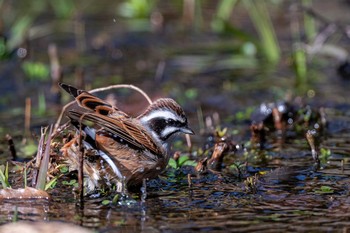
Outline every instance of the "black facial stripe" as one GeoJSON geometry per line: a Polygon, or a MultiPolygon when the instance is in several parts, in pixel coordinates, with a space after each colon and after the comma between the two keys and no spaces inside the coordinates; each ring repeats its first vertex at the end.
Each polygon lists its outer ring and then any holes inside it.
{"type": "Polygon", "coordinates": [[[162,132],[169,123],[170,122],[168,122],[163,118],[155,118],[151,119],[149,123],[149,127],[160,137],[162,132]]]}
{"type": "Polygon", "coordinates": [[[180,131],[180,128],[186,127],[187,125],[186,119],[185,122],[183,122],[171,119],[165,119],[161,117],[157,117],[159,118],[154,118],[149,121],[149,126],[151,130],[155,132],[158,136],[160,140],[165,141],[171,137],[174,134],[180,131]],[[162,135],[163,131],[168,127],[171,127],[178,128],[178,130],[176,130],[166,135],[162,135]]]}

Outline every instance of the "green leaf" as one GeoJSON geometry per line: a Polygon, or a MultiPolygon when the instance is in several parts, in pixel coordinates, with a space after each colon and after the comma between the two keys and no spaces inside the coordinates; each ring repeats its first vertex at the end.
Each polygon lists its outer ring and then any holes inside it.
{"type": "Polygon", "coordinates": [[[168,163],[168,166],[173,167],[171,168],[177,169],[177,165],[176,161],[172,158],[171,157],[168,163]]]}
{"type": "Polygon", "coordinates": [[[117,203],[120,197],[119,194],[116,194],[113,198],[112,203],[115,204],[117,203]]]}
{"type": "Polygon", "coordinates": [[[102,203],[102,205],[108,205],[112,202],[109,200],[103,200],[102,203]]]}
{"type": "Polygon", "coordinates": [[[197,162],[196,162],[193,160],[188,160],[184,162],[183,165],[184,166],[193,166],[193,167],[197,166],[197,162]]]}
{"type": "Polygon", "coordinates": [[[315,191],[316,194],[330,194],[334,193],[334,191],[332,187],[328,186],[321,186],[320,189],[316,190],[315,191]]]}
{"type": "Polygon", "coordinates": [[[56,177],[51,180],[50,181],[50,182],[45,185],[45,191],[49,189],[53,189],[57,183],[57,177],[56,177]]]}
{"type": "Polygon", "coordinates": [[[180,156],[177,162],[179,167],[182,167],[185,162],[189,160],[189,157],[187,156],[180,156]]]}
{"type": "Polygon", "coordinates": [[[8,181],[8,164],[7,162],[6,167],[3,165],[0,166],[0,181],[2,185],[3,188],[9,188],[11,187],[8,181]]]}

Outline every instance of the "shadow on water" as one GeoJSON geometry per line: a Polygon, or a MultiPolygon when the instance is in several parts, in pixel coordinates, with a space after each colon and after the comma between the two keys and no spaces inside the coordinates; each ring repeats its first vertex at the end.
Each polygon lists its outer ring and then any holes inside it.
{"type": "MultiPolygon", "coordinates": [[[[190,123],[198,132],[192,141],[196,162],[213,152],[213,135],[207,135],[201,123],[213,131],[227,127],[229,137],[238,145],[243,145],[238,152],[225,155],[221,171],[209,170],[199,174],[193,166],[169,167],[158,179],[147,182],[147,199],[142,202],[138,196],[120,204],[116,203],[101,204],[112,197],[85,198],[84,209],[77,206],[73,187],[59,181],[50,192],[51,200],[0,200],[0,223],[10,222],[15,218],[34,221],[41,220],[70,222],[102,232],[187,232],[198,231],[221,232],[233,231],[256,232],[293,232],[297,231],[312,232],[348,231],[350,216],[349,182],[350,168],[350,100],[348,96],[348,82],[337,77],[334,64],[319,72],[308,87],[303,100],[313,108],[323,107],[326,114],[327,127],[319,137],[320,169],[316,169],[309,146],[305,138],[306,127],[299,132],[289,131],[283,142],[278,141],[280,135],[273,130],[268,131],[264,149],[250,144],[251,133],[250,129],[251,115],[261,104],[285,99],[295,88],[291,72],[283,60],[273,73],[266,67],[263,60],[247,58],[238,52],[242,44],[232,45],[232,41],[206,34],[172,35],[159,33],[119,32],[112,23],[101,30],[101,22],[97,19],[88,19],[90,24],[86,34],[97,46],[81,55],[71,51],[74,38],[68,35],[62,43],[67,46],[59,50],[62,61],[64,80],[73,82],[77,68],[83,68],[86,85],[103,86],[116,83],[130,83],[141,87],[154,98],[161,96],[172,96],[181,104],[190,117],[190,123]],[[242,174],[238,174],[236,167],[242,170],[242,174]]],[[[2,97],[0,104],[1,135],[11,134],[17,146],[26,145],[23,134],[25,97],[31,96],[34,108],[30,131],[38,134],[40,127],[54,122],[61,106],[50,98],[50,81],[25,80],[19,67],[22,61],[13,59],[0,64],[0,90],[2,97]],[[48,113],[40,114],[41,93],[45,96],[48,113]]],[[[126,91],[117,94],[118,107],[136,115],[143,104],[138,96],[126,91]]],[[[34,40],[32,47],[45,51],[39,55],[46,59],[46,50],[41,43],[53,40],[52,35],[40,40],[34,40]]],[[[0,141],[1,165],[9,158],[6,139],[0,141]]],[[[184,143],[180,142],[173,148],[186,151],[184,143]]]]}

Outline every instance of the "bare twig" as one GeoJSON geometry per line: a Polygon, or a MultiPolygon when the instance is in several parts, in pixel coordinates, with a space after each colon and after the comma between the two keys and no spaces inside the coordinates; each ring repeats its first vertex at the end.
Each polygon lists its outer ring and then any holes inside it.
{"type": "Polygon", "coordinates": [[[188,183],[188,187],[191,189],[193,185],[191,177],[191,174],[188,174],[187,177],[188,183]]]}
{"type": "Polygon", "coordinates": [[[44,131],[42,128],[41,135],[38,146],[37,153],[35,161],[35,164],[33,168],[32,183],[32,187],[35,187],[37,183],[38,175],[37,177],[38,172],[42,157],[44,149],[43,148],[44,143],[45,135],[47,129],[46,127],[44,131]]]}
{"type": "Polygon", "coordinates": [[[42,160],[40,164],[38,179],[36,186],[37,189],[45,190],[45,186],[46,182],[48,168],[50,156],[51,138],[53,127],[51,124],[49,132],[47,135],[47,138],[45,148],[45,152],[43,155],[42,160]]]}
{"type": "Polygon", "coordinates": [[[148,95],[141,89],[133,85],[127,84],[116,84],[118,85],[113,85],[105,87],[93,89],[94,90],[89,91],[89,93],[94,93],[108,90],[115,89],[125,88],[134,90],[138,92],[142,95],[143,95],[146,100],[147,100],[149,104],[152,104],[152,101],[148,95]]]}
{"type": "Polygon", "coordinates": [[[16,150],[15,147],[12,137],[8,134],[7,133],[6,138],[8,142],[8,147],[13,160],[16,160],[17,158],[16,150]]]}
{"type": "Polygon", "coordinates": [[[319,155],[316,149],[315,141],[313,133],[311,130],[308,130],[306,134],[306,138],[311,149],[311,153],[313,158],[315,162],[316,167],[314,168],[317,170],[319,169],[320,165],[319,155]]]}
{"type": "Polygon", "coordinates": [[[79,120],[79,152],[80,150],[79,159],[78,180],[79,188],[79,198],[80,208],[83,209],[84,207],[84,170],[83,172],[84,164],[84,160],[85,150],[83,144],[83,137],[82,130],[83,132],[82,126],[83,126],[82,122],[84,117],[90,113],[86,113],[82,115],[79,120]]]}
{"type": "Polygon", "coordinates": [[[59,60],[57,48],[56,44],[52,44],[54,43],[48,45],[48,54],[50,62],[51,82],[51,88],[50,92],[55,99],[55,102],[58,103],[60,102],[60,96],[61,98],[60,91],[60,90],[57,84],[62,81],[63,75],[61,67],[59,60]]]}
{"type": "Polygon", "coordinates": [[[28,135],[30,131],[31,117],[31,98],[27,97],[25,101],[25,135],[28,135]]]}

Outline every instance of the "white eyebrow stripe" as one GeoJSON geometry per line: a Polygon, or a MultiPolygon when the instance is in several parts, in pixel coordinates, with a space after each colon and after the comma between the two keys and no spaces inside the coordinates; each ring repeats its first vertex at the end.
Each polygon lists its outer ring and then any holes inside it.
{"type": "Polygon", "coordinates": [[[141,118],[141,122],[147,122],[151,120],[152,119],[161,117],[165,119],[169,119],[180,120],[179,117],[175,115],[175,114],[168,110],[159,110],[152,112],[152,113],[141,118]]]}
{"type": "Polygon", "coordinates": [[[171,127],[169,126],[165,128],[161,133],[163,138],[164,138],[168,135],[180,129],[176,127],[171,127]]]}

